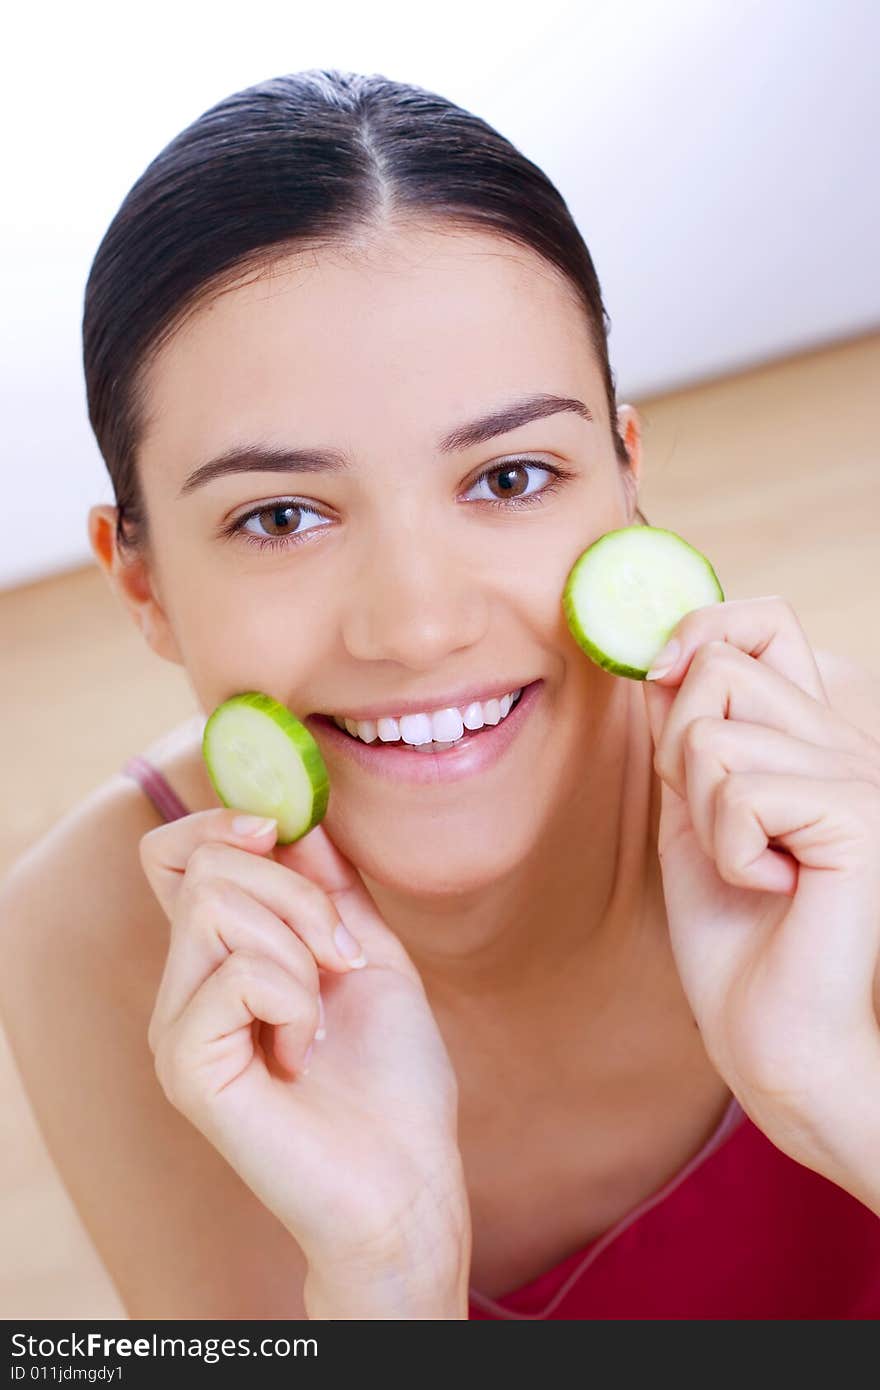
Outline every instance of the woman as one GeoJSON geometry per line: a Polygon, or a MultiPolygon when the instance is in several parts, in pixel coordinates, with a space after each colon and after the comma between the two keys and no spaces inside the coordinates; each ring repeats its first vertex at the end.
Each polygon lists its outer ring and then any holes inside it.
{"type": "Polygon", "coordinates": [[[542,173],[486,124],[435,95],[381,78],[317,70],[270,81],[221,101],[166,147],[128,194],[96,254],[86,293],[83,343],[90,416],[118,501],[89,512],[92,549],[148,644],[187,673],[202,712],[160,771],[138,758],[29,856],[7,887],[7,940],[28,940],[24,965],[8,949],[4,1016],[53,1156],[132,1316],[371,1318],[557,1317],[866,1317],[880,1313],[880,975],[880,725],[833,707],[798,618],[777,596],[700,608],[679,623],[670,668],[645,685],[611,677],[584,658],[565,627],[559,597],[573,560],[603,532],[639,522],[640,435],[636,411],[616,404],[599,281],[564,201],[542,173]],[[286,848],[220,804],[200,759],[203,717],[230,695],[255,688],[275,696],[309,725],[329,767],[332,799],[323,824],[286,848]],[[65,885],[65,928],[49,927],[48,865],[65,885]],[[395,747],[415,713],[440,747],[395,747]],[[92,1098],[88,1126],[73,1124],[69,1096],[92,1098]],[[39,1034],[18,999],[44,1000],[39,1034]],[[75,1026],[84,1029],[76,1064],[65,1061],[75,1026]]]}

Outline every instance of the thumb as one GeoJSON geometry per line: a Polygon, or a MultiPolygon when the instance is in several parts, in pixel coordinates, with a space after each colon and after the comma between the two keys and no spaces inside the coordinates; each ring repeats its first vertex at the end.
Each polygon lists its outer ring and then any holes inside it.
{"type": "Polygon", "coordinates": [[[234,808],[212,808],[204,811],[195,812],[153,828],[142,837],[139,843],[139,855],[146,878],[167,916],[171,918],[189,860],[198,846],[209,843],[223,843],[264,855],[274,843],[277,826],[254,835],[252,822],[262,818],[245,816],[234,808]]]}

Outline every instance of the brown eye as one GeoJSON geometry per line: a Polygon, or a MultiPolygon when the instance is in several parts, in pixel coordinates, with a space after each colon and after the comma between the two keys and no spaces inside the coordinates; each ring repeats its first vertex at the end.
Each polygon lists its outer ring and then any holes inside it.
{"type": "Polygon", "coordinates": [[[302,514],[302,509],[290,503],[284,503],[251,513],[251,517],[258,517],[266,535],[285,535],[290,534],[288,527],[296,528],[302,514]]]}
{"type": "Polygon", "coordinates": [[[529,480],[525,466],[521,462],[504,465],[493,473],[486,476],[485,480],[494,496],[501,498],[508,498],[522,496],[528,486],[529,480]]]}
{"type": "Polygon", "coordinates": [[[472,487],[486,490],[475,499],[494,507],[514,509],[542,501],[545,496],[556,490],[563,476],[570,476],[563,470],[533,460],[519,459],[495,466],[487,470],[478,477],[472,487]],[[541,486],[543,473],[545,480],[541,486]]]}
{"type": "Polygon", "coordinates": [[[298,544],[314,531],[333,524],[313,507],[283,499],[275,503],[258,507],[242,516],[224,531],[225,535],[241,535],[246,543],[279,548],[298,544]]]}

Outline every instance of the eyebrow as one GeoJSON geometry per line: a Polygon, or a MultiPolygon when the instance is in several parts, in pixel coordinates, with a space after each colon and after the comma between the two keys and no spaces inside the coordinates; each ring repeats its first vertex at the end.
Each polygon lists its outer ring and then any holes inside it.
{"type": "MultiPolygon", "coordinates": [[[[351,458],[341,450],[325,448],[288,449],[247,445],[234,447],[198,467],[187,478],[178,494],[180,498],[218,477],[234,473],[261,472],[345,472],[352,468],[351,458]]],[[[536,420],[561,412],[573,412],[592,424],[594,416],[581,400],[545,393],[522,398],[451,430],[437,440],[437,449],[442,455],[459,452],[536,420]]]]}

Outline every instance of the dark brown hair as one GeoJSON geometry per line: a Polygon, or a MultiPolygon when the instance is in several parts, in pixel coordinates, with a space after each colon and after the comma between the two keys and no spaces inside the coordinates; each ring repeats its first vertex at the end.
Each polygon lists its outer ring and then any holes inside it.
{"type": "Polygon", "coordinates": [[[137,466],[137,449],[145,427],[144,373],[161,346],[198,303],[251,269],[258,270],[284,254],[352,240],[388,219],[487,231],[532,250],[563,273],[583,311],[604,382],[616,456],[623,466],[629,461],[616,425],[615,384],[606,349],[610,324],[590,254],[562,196],[543,172],[486,122],[433,92],[381,76],[315,68],[278,77],[231,95],[209,109],[169,143],[148,166],[122,202],[95,254],[84,295],[83,352],[89,419],[113,484],[118,512],[117,541],[137,551],[149,545],[148,524],[137,466]]]}

